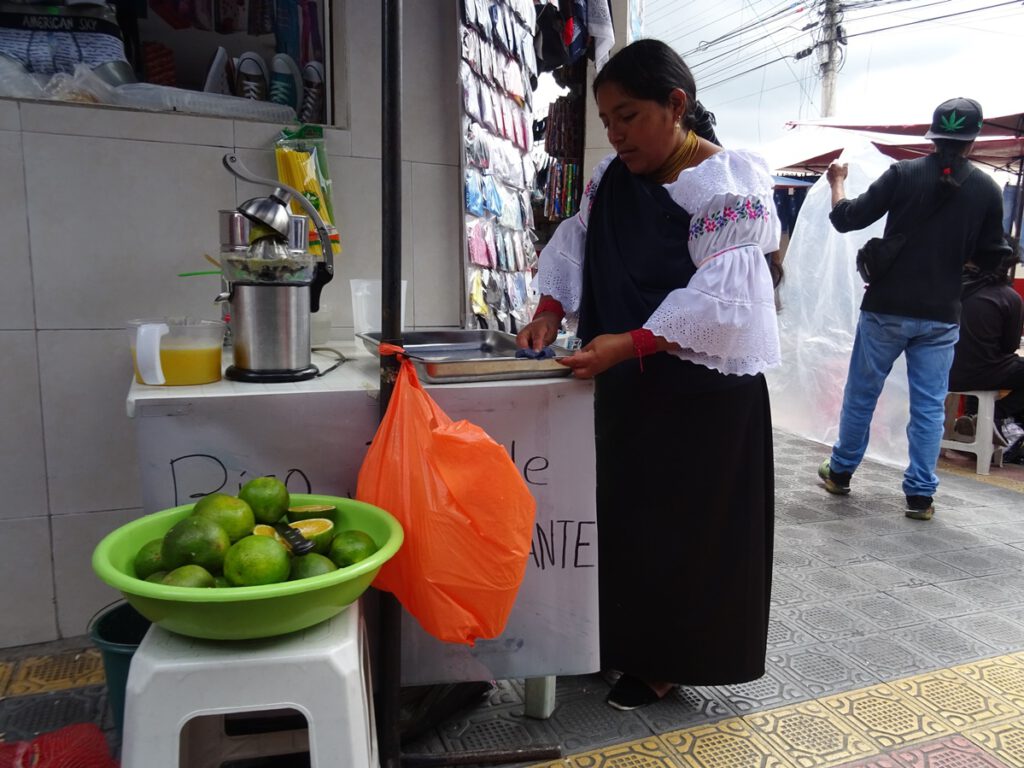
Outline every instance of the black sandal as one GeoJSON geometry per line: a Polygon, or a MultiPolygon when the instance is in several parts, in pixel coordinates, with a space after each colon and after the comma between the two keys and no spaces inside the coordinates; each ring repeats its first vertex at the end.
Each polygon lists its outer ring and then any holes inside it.
{"type": "Polygon", "coordinates": [[[663,696],[659,694],[641,679],[631,675],[623,673],[606,697],[606,703],[612,707],[621,711],[628,711],[650,705],[660,700],[663,696]]]}

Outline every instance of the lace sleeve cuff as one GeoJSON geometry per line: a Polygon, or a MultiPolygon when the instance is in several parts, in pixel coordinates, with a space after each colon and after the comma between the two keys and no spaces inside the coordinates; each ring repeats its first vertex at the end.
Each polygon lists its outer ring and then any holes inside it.
{"type": "Polygon", "coordinates": [[[549,242],[544,248],[540,255],[536,286],[538,293],[548,295],[560,302],[568,315],[572,316],[578,311],[582,289],[582,269],[586,230],[577,215],[560,224],[549,242]]]}

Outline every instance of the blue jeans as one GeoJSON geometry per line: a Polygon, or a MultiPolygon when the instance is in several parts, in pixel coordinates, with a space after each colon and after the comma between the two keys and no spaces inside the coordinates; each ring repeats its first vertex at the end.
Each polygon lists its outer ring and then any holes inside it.
{"type": "Polygon", "coordinates": [[[834,472],[854,472],[860,464],[868,444],[871,419],[886,378],[901,353],[906,355],[910,408],[910,418],[907,428],[909,451],[909,465],[904,475],[903,490],[906,495],[932,496],[939,482],[935,472],[944,425],[944,403],[947,392],[949,371],[960,328],[955,324],[862,311],[859,318],[844,394],[838,439],[833,448],[830,463],[834,472]]]}

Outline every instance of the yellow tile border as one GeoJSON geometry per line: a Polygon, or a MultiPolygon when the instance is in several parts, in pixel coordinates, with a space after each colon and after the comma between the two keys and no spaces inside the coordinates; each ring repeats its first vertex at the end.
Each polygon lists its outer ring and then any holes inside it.
{"type": "Polygon", "coordinates": [[[15,666],[13,663],[5,662],[0,662],[0,698],[7,696],[7,686],[13,674],[15,666]]]}
{"type": "Polygon", "coordinates": [[[905,697],[914,701],[958,732],[1018,715],[1019,710],[990,691],[951,669],[941,669],[913,677],[895,681],[891,685],[905,697]]]}
{"type": "Polygon", "coordinates": [[[672,759],[669,748],[655,736],[645,738],[579,754],[568,757],[565,762],[574,768],[680,768],[680,764],[672,759]]]}
{"type": "Polygon", "coordinates": [[[788,706],[660,734],[665,754],[648,746],[650,739],[610,746],[530,768],[628,768],[675,765],[684,768],[827,768],[866,760],[875,768],[892,762],[886,754],[955,735],[963,735],[991,756],[1011,766],[1024,766],[1024,650],[899,679],[788,706]],[[899,728],[885,718],[897,715],[899,728]]]}
{"type": "Polygon", "coordinates": [[[888,684],[880,684],[847,693],[834,695],[819,700],[829,711],[841,718],[857,732],[865,736],[885,752],[915,743],[954,734],[951,727],[904,696],[888,684]]]}
{"type": "Polygon", "coordinates": [[[799,768],[825,768],[859,760],[879,754],[881,750],[864,735],[856,732],[840,717],[833,713],[819,699],[745,716],[743,720],[780,755],[784,755],[799,768]]]}
{"type": "Polygon", "coordinates": [[[981,728],[974,729],[963,734],[988,753],[1009,766],[1024,766],[1024,723],[1018,720],[981,728]]]}
{"type": "MultiPolygon", "coordinates": [[[[1012,766],[1024,766],[1024,650],[777,708],[730,718],[568,756],[561,760],[537,764],[531,768],[826,768],[875,758],[881,766],[887,753],[960,733],[992,756],[1012,766]]],[[[0,663],[0,697],[64,690],[104,682],[100,652],[90,648],[0,663]]]]}
{"type": "Polygon", "coordinates": [[[778,754],[740,718],[736,717],[710,724],[662,734],[659,738],[676,757],[676,761],[689,768],[792,768],[792,763],[778,754]]]}
{"type": "Polygon", "coordinates": [[[951,667],[952,671],[975,683],[985,690],[1020,710],[1024,708],[1024,659],[1020,659],[1013,655],[1005,655],[951,667]]]}
{"type": "Polygon", "coordinates": [[[74,651],[69,651],[51,656],[27,657],[19,661],[7,686],[6,696],[26,695],[81,687],[103,683],[105,679],[101,655],[97,649],[83,649],[74,651]]]}

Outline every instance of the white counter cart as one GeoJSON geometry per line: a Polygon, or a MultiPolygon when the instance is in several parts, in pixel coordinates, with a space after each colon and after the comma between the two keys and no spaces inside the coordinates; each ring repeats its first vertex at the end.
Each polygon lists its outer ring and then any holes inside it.
{"type": "MultiPolygon", "coordinates": [[[[434,641],[407,614],[403,626],[402,685],[582,674],[599,670],[597,551],[592,383],[567,377],[447,385],[429,386],[430,394],[453,419],[467,419],[483,427],[495,440],[507,447],[538,503],[532,551],[524,581],[504,634],[493,640],[480,640],[474,648],[434,641]]],[[[215,490],[234,494],[250,477],[271,474],[284,479],[291,491],[354,496],[360,464],[378,423],[378,361],[350,344],[331,344],[351,357],[339,368],[313,381],[284,384],[246,384],[228,381],[193,387],[150,387],[133,384],[126,405],[135,422],[145,512],[187,503],[215,490]]],[[[314,354],[314,363],[324,370],[334,360],[314,354]]]]}

